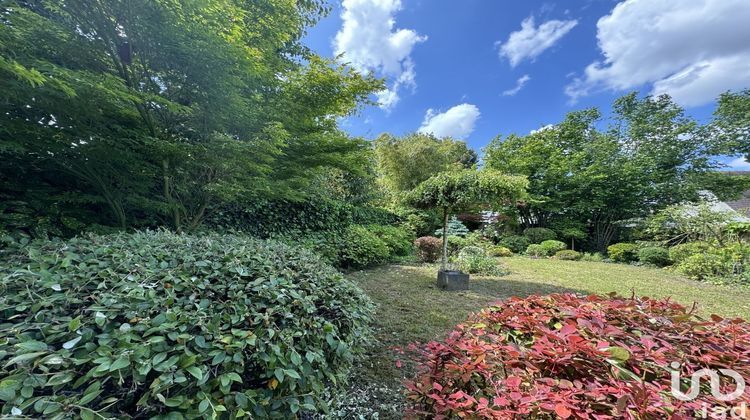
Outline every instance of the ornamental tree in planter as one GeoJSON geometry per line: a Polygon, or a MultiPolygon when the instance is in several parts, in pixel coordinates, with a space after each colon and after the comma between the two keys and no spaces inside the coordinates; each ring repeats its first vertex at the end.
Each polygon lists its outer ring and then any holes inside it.
{"type": "Polygon", "coordinates": [[[407,200],[413,206],[423,209],[441,209],[443,214],[442,254],[440,272],[447,273],[447,229],[450,215],[459,211],[465,211],[479,207],[487,207],[513,203],[525,196],[528,182],[525,177],[506,175],[498,171],[488,170],[465,169],[458,171],[440,173],[426,180],[409,193],[407,200]]]}

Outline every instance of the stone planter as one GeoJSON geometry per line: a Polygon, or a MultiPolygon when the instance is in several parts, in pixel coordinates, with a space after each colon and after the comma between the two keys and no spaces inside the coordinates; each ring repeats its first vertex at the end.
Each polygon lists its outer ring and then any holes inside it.
{"type": "Polygon", "coordinates": [[[463,290],[467,290],[469,287],[469,274],[463,273],[459,271],[448,270],[444,271],[440,270],[437,276],[437,286],[441,289],[448,291],[463,290]]]}

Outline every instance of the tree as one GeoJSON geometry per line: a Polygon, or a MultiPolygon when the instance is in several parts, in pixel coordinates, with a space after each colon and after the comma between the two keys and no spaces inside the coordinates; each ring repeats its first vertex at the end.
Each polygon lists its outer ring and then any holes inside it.
{"type": "Polygon", "coordinates": [[[377,166],[381,177],[381,183],[385,189],[395,196],[413,189],[421,183],[439,172],[468,168],[472,167],[477,161],[477,154],[467,146],[465,142],[448,138],[439,139],[431,134],[414,133],[401,137],[396,137],[386,134],[382,135],[375,140],[374,147],[377,166]]]}
{"type": "Polygon", "coordinates": [[[201,0],[177,3],[167,0],[82,0],[74,2],[3,0],[0,21],[0,133],[0,194],[28,202],[42,191],[53,191],[43,209],[59,203],[62,194],[70,214],[87,215],[86,224],[113,224],[121,227],[163,225],[179,230],[197,228],[209,211],[228,201],[275,196],[302,198],[315,175],[329,166],[357,172],[353,156],[368,146],[347,136],[337,128],[337,118],[347,116],[369,101],[369,94],[382,88],[382,81],[317,56],[300,44],[306,29],[329,11],[321,0],[285,1],[201,0]],[[110,217],[99,215],[108,208],[110,217]]]}
{"type": "Polygon", "coordinates": [[[719,96],[717,109],[714,114],[714,119],[710,127],[711,134],[719,141],[722,152],[731,155],[744,155],[747,160],[750,160],[750,89],[746,89],[738,92],[726,92],[719,96]]]}
{"type": "Polygon", "coordinates": [[[450,213],[475,207],[509,205],[524,197],[528,183],[525,177],[517,176],[509,176],[497,171],[489,170],[464,169],[456,171],[444,172],[437,174],[418,185],[415,189],[408,194],[407,201],[412,205],[418,208],[429,209],[438,209],[442,211],[443,223],[441,270],[445,271],[447,262],[447,231],[450,213]]]}
{"type": "Polygon", "coordinates": [[[696,198],[701,186],[697,180],[713,168],[712,157],[716,151],[701,137],[699,128],[694,121],[684,116],[683,110],[666,96],[638,98],[634,93],[616,100],[609,128],[600,130],[600,112],[596,109],[572,112],[561,123],[525,136],[512,135],[505,139],[497,138],[486,147],[485,167],[527,177],[530,182],[528,201],[520,203],[519,210],[524,227],[538,226],[563,228],[569,226],[587,231],[595,248],[603,251],[611,242],[624,222],[645,217],[665,206],[696,198]]]}

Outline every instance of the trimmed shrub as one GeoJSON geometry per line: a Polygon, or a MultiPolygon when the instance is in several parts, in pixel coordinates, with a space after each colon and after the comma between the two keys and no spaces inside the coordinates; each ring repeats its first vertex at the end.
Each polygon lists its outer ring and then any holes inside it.
{"type": "Polygon", "coordinates": [[[546,228],[537,227],[535,228],[528,228],[524,230],[523,235],[533,244],[539,244],[545,241],[549,240],[553,240],[557,239],[557,235],[553,230],[546,228]]]}
{"type": "Polygon", "coordinates": [[[545,252],[547,256],[551,256],[555,254],[559,251],[565,250],[568,246],[566,244],[560,241],[554,240],[546,240],[540,244],[541,247],[545,252]]]}
{"type": "Polygon", "coordinates": [[[490,275],[502,275],[504,273],[497,261],[493,258],[487,255],[486,251],[483,248],[474,246],[468,246],[461,250],[458,255],[455,262],[459,269],[464,272],[473,274],[490,275]]]}
{"type": "Polygon", "coordinates": [[[576,261],[581,259],[582,257],[581,253],[578,252],[573,250],[563,250],[556,252],[554,256],[555,258],[561,260],[565,260],[576,261]]]}
{"type": "MultiPolygon", "coordinates": [[[[671,393],[672,362],[679,362],[679,375],[684,378],[703,368],[715,370],[730,366],[743,378],[750,378],[750,366],[746,362],[746,349],[750,347],[750,324],[741,320],[723,319],[715,315],[709,320],[698,318],[690,311],[668,299],[632,298],[555,294],[510,299],[482,311],[461,324],[444,340],[419,347],[415,356],[418,372],[415,379],[407,383],[407,398],[411,405],[408,418],[609,418],[691,418],[705,407],[731,407],[748,400],[747,392],[735,401],[721,402],[709,392],[702,392],[692,401],[678,401],[671,393]]],[[[725,384],[733,390],[735,385],[730,381],[725,384]]]]}
{"type": "Polygon", "coordinates": [[[440,238],[429,236],[417,238],[414,242],[414,245],[416,249],[417,256],[420,261],[426,263],[434,263],[440,259],[442,251],[442,241],[440,238]]]}
{"type": "MultiPolygon", "coordinates": [[[[462,237],[469,233],[468,228],[460,221],[454,216],[449,219],[447,227],[447,237],[455,236],[462,237]]],[[[443,229],[442,226],[433,233],[437,237],[442,237],[443,233],[443,229]]]]}
{"type": "Polygon", "coordinates": [[[512,251],[509,249],[503,246],[495,246],[491,248],[489,252],[491,256],[500,257],[510,257],[514,255],[512,251]]]}
{"type": "Polygon", "coordinates": [[[346,376],[354,353],[367,336],[372,304],[360,289],[310,252],[273,241],[262,241],[234,235],[189,236],[163,232],[78,237],[65,242],[36,242],[23,251],[3,253],[0,274],[4,281],[0,302],[0,395],[3,416],[12,413],[38,418],[207,418],[231,413],[258,418],[291,416],[300,411],[326,408],[322,393],[346,376]]]}
{"type": "Polygon", "coordinates": [[[341,232],[335,231],[320,231],[318,232],[289,232],[283,235],[271,237],[274,240],[279,241],[291,246],[300,246],[317,254],[327,263],[339,267],[341,266],[341,251],[343,247],[343,236],[341,232]]]}
{"type": "Polygon", "coordinates": [[[581,256],[580,260],[582,261],[591,262],[601,262],[605,259],[604,258],[601,253],[583,253],[581,256]]]}
{"type": "Polygon", "coordinates": [[[366,228],[384,242],[388,247],[390,256],[404,256],[410,254],[412,250],[412,246],[414,238],[409,232],[402,228],[393,226],[381,225],[367,225],[366,228]]]}
{"type": "Polygon", "coordinates": [[[509,249],[515,253],[523,253],[527,248],[530,244],[529,240],[523,236],[513,235],[501,239],[498,244],[505,247],[509,249]]]}
{"type": "Polygon", "coordinates": [[[539,244],[532,244],[527,247],[527,248],[525,252],[526,255],[535,258],[546,257],[547,253],[545,249],[539,244]]]}
{"type": "Polygon", "coordinates": [[[358,225],[350,225],[344,235],[341,253],[341,263],[343,267],[350,268],[363,268],[384,263],[388,261],[391,254],[387,243],[366,227],[358,225]]]}
{"type": "Polygon", "coordinates": [[[637,255],[638,245],[631,243],[615,243],[617,244],[610,245],[607,249],[609,257],[612,261],[619,262],[631,262],[636,261],[637,255]]]}
{"type": "Polygon", "coordinates": [[[670,266],[671,262],[668,249],[661,247],[646,247],[638,250],[638,258],[641,263],[653,265],[660,267],[670,266]]]}

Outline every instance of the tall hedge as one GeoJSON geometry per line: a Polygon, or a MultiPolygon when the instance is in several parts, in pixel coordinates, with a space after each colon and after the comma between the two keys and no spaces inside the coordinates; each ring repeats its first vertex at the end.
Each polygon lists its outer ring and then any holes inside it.
{"type": "Polygon", "coordinates": [[[372,304],[360,290],[310,252],[276,243],[229,235],[186,236],[161,231],[74,238],[66,242],[37,242],[24,249],[0,254],[0,398],[3,402],[0,415],[58,418],[135,417],[207,418],[222,413],[249,414],[255,418],[288,418],[302,410],[313,411],[326,408],[320,392],[342,382],[354,353],[367,336],[372,304]]]}

